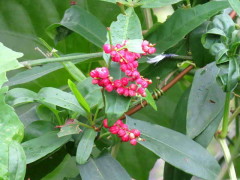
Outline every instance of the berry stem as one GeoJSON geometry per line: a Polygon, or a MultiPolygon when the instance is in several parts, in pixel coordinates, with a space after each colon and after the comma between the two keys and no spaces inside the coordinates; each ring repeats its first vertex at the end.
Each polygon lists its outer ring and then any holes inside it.
{"type": "Polygon", "coordinates": [[[123,4],[118,2],[117,3],[117,4],[119,7],[122,13],[122,14],[126,15],[125,9],[123,4]]]}
{"type": "MultiPolygon", "coordinates": [[[[159,89],[163,92],[165,92],[178,82],[181,78],[194,68],[194,67],[195,66],[191,65],[189,66],[180,73],[172,80],[166,85],[161,89],[159,89]]],[[[143,102],[137,105],[126,112],[125,114],[129,116],[135,113],[147,105],[147,101],[143,101],[143,102]]],[[[120,117],[120,119],[124,119],[127,117],[124,115],[120,117]]],[[[153,97],[155,99],[157,98],[154,94],[153,97]]]]}

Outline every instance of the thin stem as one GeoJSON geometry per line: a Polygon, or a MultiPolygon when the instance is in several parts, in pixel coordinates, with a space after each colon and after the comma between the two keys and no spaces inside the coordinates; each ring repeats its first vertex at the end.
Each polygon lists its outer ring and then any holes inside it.
{"type": "Polygon", "coordinates": [[[122,14],[126,15],[125,9],[123,4],[118,2],[117,3],[117,4],[119,7],[122,13],[122,14]]]}
{"type": "Polygon", "coordinates": [[[102,56],[102,52],[97,52],[99,53],[92,53],[79,55],[71,56],[62,57],[54,58],[47,58],[34,60],[30,60],[21,62],[21,63],[23,66],[28,68],[29,67],[37,66],[45,64],[59,62],[63,62],[77,60],[82,59],[82,61],[85,61],[87,57],[88,59],[93,58],[100,57],[102,56]]]}
{"type": "Polygon", "coordinates": [[[98,139],[100,139],[111,134],[110,132],[106,132],[106,133],[101,134],[98,139]]]}
{"type": "Polygon", "coordinates": [[[95,123],[99,112],[100,110],[97,106],[97,109],[94,115],[93,123],[95,123]]]}
{"type": "Polygon", "coordinates": [[[147,8],[145,8],[144,10],[143,8],[144,14],[146,25],[148,30],[153,26],[153,22],[152,18],[151,9],[147,8]]]}
{"type": "MultiPolygon", "coordinates": [[[[239,124],[240,120],[239,116],[240,110],[239,101],[237,97],[235,97],[235,107],[239,107],[235,110],[234,114],[236,111],[237,115],[235,117],[235,124],[236,128],[235,126],[236,130],[235,128],[236,133],[236,137],[239,137],[239,124]],[[237,111],[238,109],[238,113],[237,111]]],[[[230,119],[231,121],[231,118],[230,119]]]]}
{"type": "Polygon", "coordinates": [[[237,107],[237,108],[229,119],[229,123],[230,125],[232,121],[236,118],[236,122],[237,121],[239,120],[238,116],[240,112],[240,106],[237,107]]]}
{"type": "Polygon", "coordinates": [[[79,125],[87,128],[94,129],[92,126],[79,122],[76,123],[79,124],[79,125]]]}
{"type": "Polygon", "coordinates": [[[222,148],[224,154],[225,160],[229,167],[228,172],[229,172],[230,180],[237,180],[235,169],[231,159],[232,159],[231,156],[228,146],[226,142],[226,139],[223,139],[219,138],[218,141],[220,144],[222,148]]]}
{"type": "MultiPolygon", "coordinates": [[[[172,56],[174,55],[166,57],[166,59],[173,59],[186,60],[191,60],[194,58],[191,56],[186,56],[176,55],[172,56]]],[[[162,54],[152,54],[154,55],[150,55],[153,56],[157,56],[162,54]]]]}
{"type": "Polygon", "coordinates": [[[222,126],[222,130],[220,134],[219,135],[220,138],[225,138],[227,136],[228,130],[228,121],[229,117],[230,103],[231,92],[227,92],[226,95],[224,108],[223,121],[222,126]]]}

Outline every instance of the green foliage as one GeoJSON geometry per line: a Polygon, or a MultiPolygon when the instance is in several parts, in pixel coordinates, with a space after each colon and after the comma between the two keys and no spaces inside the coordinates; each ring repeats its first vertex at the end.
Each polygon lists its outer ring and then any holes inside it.
{"type": "MultiPolygon", "coordinates": [[[[208,153],[207,147],[215,146],[211,141],[215,134],[216,138],[223,137],[221,130],[226,133],[231,132],[230,138],[235,142],[239,133],[239,122],[229,115],[229,103],[232,111],[238,108],[229,102],[231,93],[239,94],[238,83],[240,78],[239,61],[239,26],[226,14],[230,6],[239,14],[239,2],[235,0],[223,1],[193,0],[186,1],[176,0],[78,0],[69,4],[69,0],[63,0],[60,4],[58,0],[48,1],[12,0],[0,3],[0,144],[0,179],[6,180],[39,179],[48,180],[69,179],[99,179],[103,180],[150,179],[149,173],[158,158],[165,160],[165,166],[152,170],[156,173],[164,171],[158,178],[169,180],[180,179],[188,180],[195,176],[204,179],[217,179],[223,171],[214,157],[220,150],[215,148],[217,152],[208,153]],[[138,70],[142,77],[153,80],[146,91],[147,97],[125,97],[113,92],[108,92],[102,87],[92,83],[92,79],[89,75],[91,70],[106,65],[111,75],[106,78],[113,81],[127,76],[120,69],[120,65],[127,62],[116,63],[110,60],[110,56],[101,51],[104,43],[121,44],[127,39],[125,48],[132,52],[144,54],[142,43],[145,38],[157,48],[157,54],[148,54],[138,60],[138,70]],[[114,128],[107,127],[102,121],[107,118],[109,127],[125,114],[133,114],[125,121],[129,127],[125,126],[122,132],[114,132],[114,128]],[[159,23],[156,17],[168,5],[172,5],[174,12],[163,24],[159,23]],[[187,76],[185,70],[179,75],[185,66],[177,64],[190,60],[202,69],[192,70],[187,76]],[[167,57],[156,64],[149,64],[147,60],[158,55],[163,52],[167,57]],[[236,130],[228,127],[228,119],[236,122],[236,130]],[[124,142],[120,133],[127,133],[130,142],[124,142]],[[141,133],[139,138],[133,133],[137,128],[141,133]],[[143,100],[147,100],[148,106],[140,107],[143,100]],[[136,139],[137,145],[133,147],[134,141],[130,139],[136,139]],[[159,8],[153,11],[145,8],[159,8]],[[160,93],[163,86],[165,93],[160,93]],[[224,97],[226,91],[229,99],[224,97]],[[152,28],[145,24],[153,24],[152,28]],[[152,92],[157,99],[152,98],[152,92]]],[[[227,175],[239,174],[237,159],[234,161],[237,172],[231,171],[227,175]]],[[[134,70],[133,65],[128,64],[127,68],[134,70]]],[[[115,128],[120,128],[120,124],[114,124],[115,128]]],[[[228,154],[226,146],[223,153],[228,154]]],[[[132,78],[129,84],[137,80],[132,78]]],[[[112,83],[115,92],[116,84],[112,83]]],[[[238,145],[234,144],[231,150],[238,145]]]]}
{"type": "Polygon", "coordinates": [[[115,159],[110,156],[112,155],[106,154],[102,155],[97,159],[93,159],[91,158],[86,164],[82,165],[79,166],[81,176],[83,180],[93,179],[98,180],[110,180],[114,178],[114,179],[119,180],[130,180],[131,178],[127,173],[115,159]]]}

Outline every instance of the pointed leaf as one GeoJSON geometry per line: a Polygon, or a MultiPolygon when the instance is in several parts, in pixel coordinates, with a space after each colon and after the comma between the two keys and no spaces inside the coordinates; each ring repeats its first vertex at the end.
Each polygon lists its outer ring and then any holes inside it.
{"type": "Polygon", "coordinates": [[[76,160],[78,164],[85,164],[90,156],[94,143],[95,137],[97,136],[97,132],[92,129],[85,129],[85,130],[81,139],[78,145],[76,156],[76,160]]]}
{"type": "Polygon", "coordinates": [[[140,130],[142,134],[141,137],[147,140],[138,142],[145,147],[152,151],[166,161],[176,167],[186,172],[194,175],[204,179],[215,179],[220,171],[220,167],[216,160],[201,146],[192,140],[188,137],[182,134],[167,128],[157,125],[152,124],[127,117],[127,123],[131,128],[140,130]]]}
{"type": "Polygon", "coordinates": [[[216,81],[216,77],[219,70],[214,63],[212,63],[201,69],[197,70],[195,74],[190,94],[188,101],[187,122],[187,135],[192,138],[193,138],[200,134],[216,117],[220,113],[223,108],[224,104],[224,100],[225,94],[219,85],[216,81]]]}
{"type": "Polygon", "coordinates": [[[205,21],[223,9],[228,7],[229,5],[227,2],[223,1],[218,2],[216,1],[212,1],[201,5],[199,5],[195,7],[187,9],[179,9],[163,24],[151,35],[150,34],[149,40],[153,43],[157,43],[156,48],[159,53],[163,52],[172,47],[184,38],[185,34],[186,35],[205,21]]]}
{"type": "Polygon", "coordinates": [[[75,96],[78,102],[86,112],[86,113],[90,113],[91,112],[90,107],[88,103],[82,95],[78,90],[76,85],[70,80],[68,80],[68,85],[75,96]]]}
{"type": "Polygon", "coordinates": [[[51,153],[62,146],[63,145],[68,142],[71,137],[72,136],[65,136],[60,138],[57,136],[57,132],[49,132],[39,137],[22,143],[22,146],[25,152],[27,159],[27,164],[31,163],[38,160],[43,157],[51,153]]]}
{"type": "Polygon", "coordinates": [[[80,172],[80,174],[82,178],[82,180],[88,180],[92,179],[97,180],[131,180],[131,177],[127,174],[126,170],[122,168],[122,167],[111,155],[107,154],[105,155],[103,155],[96,159],[94,159],[90,158],[89,160],[86,164],[82,165],[79,166],[80,172]]]}
{"type": "Polygon", "coordinates": [[[122,96],[119,95],[115,92],[106,92],[105,95],[105,100],[106,104],[105,107],[105,111],[109,124],[110,125],[111,125],[116,121],[117,121],[120,116],[121,116],[127,111],[130,104],[130,102],[131,98],[129,98],[122,96]]]}

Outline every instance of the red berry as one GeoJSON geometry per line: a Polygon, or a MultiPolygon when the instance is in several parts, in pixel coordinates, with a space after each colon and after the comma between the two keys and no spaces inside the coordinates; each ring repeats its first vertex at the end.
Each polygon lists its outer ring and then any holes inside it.
{"type": "Polygon", "coordinates": [[[141,133],[140,131],[136,129],[132,129],[131,132],[136,136],[134,137],[138,137],[142,134],[141,133]]]}
{"type": "Polygon", "coordinates": [[[108,124],[108,120],[106,119],[103,120],[103,125],[105,128],[109,128],[108,124]]]}
{"type": "Polygon", "coordinates": [[[130,139],[135,139],[135,137],[134,133],[130,133],[129,136],[130,139]]]}
{"type": "Polygon", "coordinates": [[[112,84],[108,84],[105,88],[105,90],[109,92],[113,91],[113,89],[114,89],[112,84]]]}
{"type": "Polygon", "coordinates": [[[130,80],[126,77],[123,77],[121,80],[123,86],[127,86],[129,81],[130,80]]]}
{"type": "Polygon", "coordinates": [[[114,83],[114,87],[117,88],[121,87],[122,85],[122,84],[121,80],[115,80],[114,83]]]}
{"type": "Polygon", "coordinates": [[[138,86],[135,84],[130,84],[130,89],[134,91],[136,90],[138,86]]]}
{"type": "Polygon", "coordinates": [[[108,54],[112,51],[111,45],[109,44],[104,44],[103,47],[104,52],[108,54]]]}
{"type": "Polygon", "coordinates": [[[129,135],[126,133],[125,135],[121,137],[122,141],[125,142],[129,141],[129,135]]]}
{"type": "Polygon", "coordinates": [[[130,97],[132,97],[136,96],[136,92],[132,90],[128,90],[130,91],[128,92],[130,97]]]}
{"type": "Polygon", "coordinates": [[[117,126],[112,126],[109,128],[109,132],[113,134],[118,134],[118,131],[121,129],[117,126]]]}
{"type": "Polygon", "coordinates": [[[135,146],[137,144],[137,140],[136,139],[132,139],[131,141],[130,139],[130,144],[135,146]]]}
{"type": "Polygon", "coordinates": [[[121,137],[125,135],[126,133],[126,131],[125,131],[121,129],[121,130],[118,131],[118,135],[121,137]]]}
{"type": "Polygon", "coordinates": [[[128,95],[129,97],[129,90],[127,89],[125,89],[123,95],[127,97],[128,95]]]}
{"type": "Polygon", "coordinates": [[[123,95],[123,94],[125,90],[123,87],[119,87],[118,89],[117,87],[117,92],[119,95],[123,95]]]}
{"type": "Polygon", "coordinates": [[[151,46],[148,50],[149,55],[150,54],[154,54],[156,52],[156,48],[152,47],[151,46]]]}
{"type": "Polygon", "coordinates": [[[122,120],[118,120],[114,123],[115,127],[116,125],[121,126],[125,123],[122,122],[122,120]]]}
{"type": "Polygon", "coordinates": [[[99,82],[99,80],[97,79],[92,79],[92,84],[98,84],[99,82]]]}

